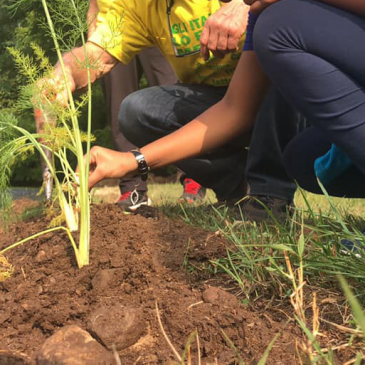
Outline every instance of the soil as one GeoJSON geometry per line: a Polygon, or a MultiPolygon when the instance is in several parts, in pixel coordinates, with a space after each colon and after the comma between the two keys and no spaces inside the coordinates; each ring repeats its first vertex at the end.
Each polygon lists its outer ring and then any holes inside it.
{"type": "MultiPolygon", "coordinates": [[[[202,364],[239,364],[235,351],[239,352],[246,363],[253,364],[259,360],[275,335],[282,332],[269,356],[268,364],[298,364],[295,342],[300,338],[300,330],[293,323],[287,324],[285,316],[258,313],[242,304],[239,299],[224,289],[225,277],[212,277],[208,271],[197,268],[209,265],[209,261],[225,255],[228,242],[218,235],[188,226],[182,222],[170,220],[151,211],[147,211],[146,217],[139,215],[126,215],[115,205],[98,205],[92,207],[92,221],[90,265],[78,270],[72,249],[66,234],[62,232],[48,234],[10,251],[6,256],[15,269],[13,277],[0,284],[0,364],[115,364],[113,350],[118,352],[122,364],[168,364],[176,359],[162,332],[162,328],[177,351],[181,356],[190,343],[189,336],[197,329],[199,344],[199,353],[196,339],[192,340],[191,349],[192,364],[198,364],[198,353],[202,364]],[[105,353],[98,349],[98,357],[84,362],[74,362],[74,357],[83,352],[76,340],[71,344],[73,360],[68,360],[60,349],[66,336],[54,337],[53,343],[47,346],[49,339],[61,329],[76,331],[83,330],[79,338],[92,335],[85,343],[95,339],[105,353]],[[45,359],[51,350],[49,346],[56,347],[56,356],[64,358],[52,361],[45,359]],[[156,304],[161,318],[162,327],[158,322],[156,304]],[[230,340],[225,339],[223,331],[230,340]]],[[[33,218],[28,221],[14,224],[0,236],[0,249],[46,228],[48,222],[43,218],[33,218]]]]}

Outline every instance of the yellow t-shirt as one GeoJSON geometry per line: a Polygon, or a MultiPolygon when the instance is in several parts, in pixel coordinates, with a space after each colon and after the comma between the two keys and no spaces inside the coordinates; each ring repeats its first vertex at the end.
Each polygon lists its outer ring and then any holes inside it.
{"type": "Polygon", "coordinates": [[[199,84],[203,83],[214,86],[225,86],[229,83],[240,56],[244,37],[240,40],[239,51],[226,55],[223,60],[211,57],[206,63],[199,53],[192,53],[200,49],[200,36],[207,18],[221,7],[219,0],[175,0],[169,17],[167,13],[167,4],[171,0],[129,0],[98,0],[99,12],[96,21],[96,30],[88,40],[102,47],[120,61],[126,64],[143,49],[148,47],[157,46],[165,56],[179,78],[180,82],[199,84]],[[184,58],[175,56],[184,54],[184,58]]]}

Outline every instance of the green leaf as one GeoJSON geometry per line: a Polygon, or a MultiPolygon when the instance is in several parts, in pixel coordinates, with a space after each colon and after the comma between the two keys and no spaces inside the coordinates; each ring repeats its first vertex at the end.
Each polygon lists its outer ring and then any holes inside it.
{"type": "Polygon", "coordinates": [[[339,276],[339,280],[346,297],[350,304],[355,319],[357,323],[360,327],[363,333],[364,338],[365,336],[365,315],[362,308],[361,307],[359,302],[356,298],[349,286],[345,280],[342,276],[339,276]]]}

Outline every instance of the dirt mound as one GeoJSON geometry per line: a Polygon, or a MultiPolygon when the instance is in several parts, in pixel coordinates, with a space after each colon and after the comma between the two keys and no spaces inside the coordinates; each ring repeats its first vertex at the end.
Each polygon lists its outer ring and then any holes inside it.
{"type": "MultiPolygon", "coordinates": [[[[202,364],[233,364],[238,363],[234,350],[225,338],[223,332],[227,335],[243,358],[249,362],[259,359],[272,339],[279,332],[283,333],[270,353],[269,364],[296,364],[295,335],[298,329],[288,324],[284,329],[284,321],[260,315],[250,311],[238,301],[236,297],[218,287],[217,281],[207,281],[207,273],[188,265],[206,263],[224,255],[227,243],[224,239],[213,234],[161,217],[146,218],[136,215],[125,215],[119,208],[112,205],[101,205],[92,207],[91,264],[81,270],[77,270],[72,249],[66,234],[61,232],[44,236],[11,251],[7,256],[16,269],[13,277],[0,284],[0,365],[2,351],[9,357],[9,353],[21,353],[33,363],[40,352],[49,354],[44,348],[46,340],[65,326],[78,326],[80,331],[85,330],[111,354],[113,348],[118,352],[123,364],[167,364],[175,357],[167,344],[157,319],[156,301],[158,305],[164,330],[178,352],[182,354],[191,334],[196,330],[199,337],[202,364]]],[[[1,248],[46,228],[47,222],[40,218],[25,222],[19,222],[11,227],[10,231],[0,237],[1,248]]],[[[197,364],[197,340],[191,346],[193,364],[197,364]]],[[[70,346],[79,346],[77,341],[70,346]]]]}

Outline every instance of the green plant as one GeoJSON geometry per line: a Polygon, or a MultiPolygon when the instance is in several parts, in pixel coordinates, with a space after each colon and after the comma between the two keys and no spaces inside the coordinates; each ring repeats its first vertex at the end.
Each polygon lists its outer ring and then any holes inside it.
{"type": "MultiPolygon", "coordinates": [[[[1,111],[0,116],[0,164],[2,168],[0,175],[0,204],[4,211],[9,208],[10,198],[8,188],[12,167],[17,158],[25,158],[37,150],[45,162],[55,183],[56,199],[62,211],[62,218],[66,221],[67,227],[53,227],[45,231],[16,243],[3,250],[0,254],[39,235],[59,229],[66,230],[73,246],[79,268],[89,264],[90,218],[90,210],[88,184],[90,143],[92,139],[91,132],[91,84],[90,69],[97,67],[97,61],[89,59],[86,49],[84,35],[87,28],[86,19],[87,2],[72,0],[60,0],[56,2],[48,2],[44,0],[40,0],[44,10],[48,33],[52,38],[62,72],[63,78],[62,82],[56,81],[52,72],[53,68],[39,45],[33,44],[34,59],[16,49],[8,48],[21,74],[27,78],[27,85],[22,88],[18,102],[13,110],[1,111]],[[74,46],[77,39],[81,39],[84,52],[84,61],[76,60],[79,66],[86,70],[88,82],[86,94],[78,101],[74,99],[67,79],[66,70],[62,56],[62,51],[74,46]],[[18,125],[16,114],[18,110],[33,106],[42,114],[42,128],[36,133],[31,133],[18,125]],[[79,127],[78,119],[81,109],[86,106],[88,111],[87,133],[82,132],[79,127]],[[58,87],[66,88],[68,99],[67,103],[57,100],[54,96],[59,92],[58,87]],[[68,157],[68,153],[75,154],[79,168],[78,175],[70,164],[68,157]],[[79,240],[77,245],[71,232],[79,230],[79,240]],[[87,146],[84,152],[83,143],[87,146]],[[61,168],[61,176],[57,166],[61,168]],[[58,26],[56,32],[55,22],[58,26]],[[83,158],[86,151],[86,159],[83,158]]],[[[25,3],[25,0],[16,0],[13,5],[14,10],[25,3]]]]}

